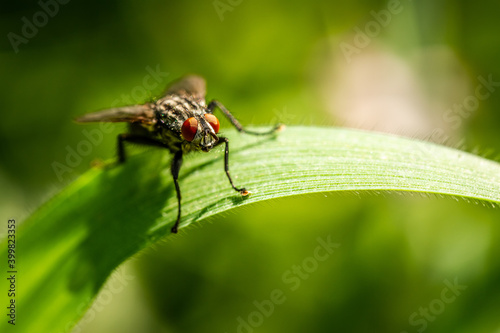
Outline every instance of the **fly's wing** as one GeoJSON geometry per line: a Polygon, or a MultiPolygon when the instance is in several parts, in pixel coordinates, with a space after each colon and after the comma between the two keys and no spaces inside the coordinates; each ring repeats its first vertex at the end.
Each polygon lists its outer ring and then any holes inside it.
{"type": "Polygon", "coordinates": [[[154,111],[151,105],[147,104],[143,105],[138,105],[114,108],[104,110],[84,115],[75,119],[78,122],[125,122],[134,123],[136,122],[148,124],[153,123],[155,118],[154,115],[154,111]]]}
{"type": "Polygon", "coordinates": [[[165,95],[173,94],[178,95],[187,95],[191,96],[198,102],[204,102],[206,93],[206,84],[205,79],[199,76],[195,75],[190,75],[184,77],[177,81],[171,84],[167,89],[165,95]]]}

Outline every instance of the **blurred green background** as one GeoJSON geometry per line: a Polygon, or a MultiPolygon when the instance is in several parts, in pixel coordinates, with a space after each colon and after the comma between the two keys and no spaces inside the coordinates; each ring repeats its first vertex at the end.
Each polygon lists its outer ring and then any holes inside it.
{"type": "MultiPolygon", "coordinates": [[[[281,121],[290,124],[354,127],[400,134],[454,146],[494,159],[500,148],[497,131],[500,126],[500,92],[480,88],[489,96],[474,104],[481,78],[500,82],[499,2],[470,3],[466,1],[258,1],[74,1],[45,8],[54,14],[28,38],[22,37],[25,23],[45,9],[36,1],[3,3],[0,14],[3,37],[0,52],[1,91],[0,152],[0,209],[2,221],[24,218],[51,195],[89,168],[91,161],[115,157],[115,136],[125,129],[120,124],[69,170],[59,176],[54,170],[54,162],[65,164],[68,152],[86,139],[85,132],[100,125],[77,126],[72,120],[75,116],[115,105],[141,103],[161,93],[167,83],[188,73],[199,73],[208,79],[208,98],[220,99],[244,124],[269,124],[281,121]],[[155,80],[146,79],[151,71],[159,73],[155,80]]],[[[74,332],[398,332],[500,332],[498,313],[500,307],[499,210],[474,202],[383,193],[379,195],[346,193],[293,197],[237,209],[187,230],[142,253],[120,268],[74,332]],[[319,237],[340,245],[323,261],[313,260],[319,237]],[[282,290],[281,304],[268,305],[275,289],[282,290]],[[456,283],[463,289],[449,290],[456,283]]]]}

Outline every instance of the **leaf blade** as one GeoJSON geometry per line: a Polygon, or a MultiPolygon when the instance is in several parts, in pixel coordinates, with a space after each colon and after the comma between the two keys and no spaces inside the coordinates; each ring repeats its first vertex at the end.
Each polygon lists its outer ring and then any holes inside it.
{"type": "MultiPolygon", "coordinates": [[[[500,164],[463,152],[429,143],[387,135],[352,130],[311,127],[292,127],[274,137],[265,138],[239,134],[233,131],[224,134],[231,139],[230,167],[237,186],[244,186],[253,193],[244,199],[231,189],[223,170],[223,153],[220,149],[207,154],[200,153],[187,156],[180,177],[183,200],[182,227],[239,206],[280,197],[317,192],[379,190],[423,192],[457,196],[500,203],[500,164]]],[[[21,228],[18,235],[21,262],[19,268],[25,277],[20,277],[24,290],[18,297],[19,313],[27,314],[15,329],[22,332],[49,325],[52,331],[63,331],[72,327],[83,314],[111,272],[123,261],[167,234],[176,217],[177,204],[169,170],[170,156],[163,151],[149,151],[134,156],[124,165],[105,170],[93,169],[88,171],[32,215],[21,228]],[[51,296],[53,300],[48,311],[47,298],[51,296]]]]}

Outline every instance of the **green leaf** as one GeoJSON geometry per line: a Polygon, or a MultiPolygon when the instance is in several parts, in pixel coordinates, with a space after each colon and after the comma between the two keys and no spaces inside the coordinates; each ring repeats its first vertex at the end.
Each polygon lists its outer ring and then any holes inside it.
{"type": "MultiPolygon", "coordinates": [[[[425,192],[473,199],[494,204],[500,202],[500,164],[454,149],[394,136],[352,130],[311,127],[291,127],[273,137],[257,137],[229,131],[225,133],[230,139],[230,169],[237,186],[244,186],[253,194],[243,198],[230,187],[223,169],[223,147],[208,153],[197,153],[186,156],[180,176],[180,183],[183,199],[182,227],[239,206],[279,197],[317,192],[377,190],[425,192]]],[[[15,332],[60,332],[71,329],[81,317],[107,278],[119,264],[162,237],[177,237],[169,232],[176,218],[177,204],[169,167],[171,155],[161,150],[149,150],[133,156],[124,165],[107,168],[94,168],[81,176],[38,210],[17,230],[16,247],[16,309],[18,316],[15,332]]],[[[0,324],[0,331],[4,332],[9,325],[5,319],[0,324]]],[[[6,259],[6,240],[1,247],[1,257],[6,259]]],[[[7,279],[2,279],[0,290],[8,290],[7,279]]]]}

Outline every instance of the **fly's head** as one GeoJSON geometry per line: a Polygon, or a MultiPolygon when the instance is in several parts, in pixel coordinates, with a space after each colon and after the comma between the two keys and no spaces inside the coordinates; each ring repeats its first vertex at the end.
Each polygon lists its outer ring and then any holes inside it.
{"type": "Polygon", "coordinates": [[[185,120],[181,128],[181,134],[184,140],[189,142],[191,147],[197,150],[201,150],[207,152],[213,148],[219,141],[217,134],[219,130],[220,124],[217,118],[212,113],[206,113],[202,114],[198,114],[185,120]]]}

